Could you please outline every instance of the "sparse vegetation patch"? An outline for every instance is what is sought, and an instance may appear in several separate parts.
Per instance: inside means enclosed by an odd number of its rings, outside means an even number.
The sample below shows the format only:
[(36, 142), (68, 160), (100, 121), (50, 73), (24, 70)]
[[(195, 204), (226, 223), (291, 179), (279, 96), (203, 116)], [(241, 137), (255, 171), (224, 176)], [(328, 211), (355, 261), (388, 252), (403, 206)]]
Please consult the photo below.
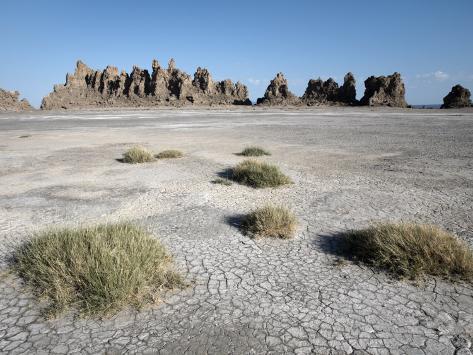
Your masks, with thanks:
[(257, 188), (274, 187), (291, 183), (291, 179), (282, 173), (277, 166), (263, 162), (249, 159), (251, 160), (246, 160), (240, 163), (231, 170), (231, 178), (238, 183)]
[(156, 158), (161, 159), (166, 159), (179, 158), (183, 157), (183, 153), (181, 151), (177, 150), (165, 150), (156, 155)]
[(272, 154), (262, 148), (257, 146), (250, 146), (245, 148), (244, 149), (241, 153), (240, 153), (237, 155), (252, 157), (257, 157), (266, 155), (268, 156)]
[(145, 148), (140, 146), (135, 146), (133, 147), (123, 154), (123, 162), (133, 164), (151, 162), (155, 160), (155, 159), (152, 152), (151, 152)]
[(232, 184), (232, 182), (227, 179), (222, 178), (218, 178), (212, 181), (213, 184), (219, 184), (227, 186), (231, 186)]
[(343, 251), (354, 258), (379, 268), (385, 269), (392, 274), (402, 278), (416, 279), (423, 275), (430, 275), (456, 279), (473, 280), (473, 254), (467, 243), (455, 236), (435, 226), (406, 223), (395, 224), (391, 223), (373, 225), (367, 229), (351, 231), (343, 236)]
[(291, 211), (284, 207), (268, 205), (256, 210), (244, 217), (241, 225), (244, 233), (252, 237), (269, 237), (287, 239), (292, 238), (295, 232), (297, 223), (296, 217)]
[(49, 303), (47, 314), (54, 316), (70, 307), (76, 307), (82, 314), (93, 315), (104, 315), (114, 313), (128, 306), (139, 307), (145, 304), (157, 301), (161, 290), (182, 286), (183, 282), (181, 278), (172, 268), (171, 258), (159, 241), (140, 229), (130, 224), (112, 224), (75, 229), (52, 229), (36, 235), (31, 241), (25, 244), (16, 252), (14, 268), (37, 295), (45, 298)]

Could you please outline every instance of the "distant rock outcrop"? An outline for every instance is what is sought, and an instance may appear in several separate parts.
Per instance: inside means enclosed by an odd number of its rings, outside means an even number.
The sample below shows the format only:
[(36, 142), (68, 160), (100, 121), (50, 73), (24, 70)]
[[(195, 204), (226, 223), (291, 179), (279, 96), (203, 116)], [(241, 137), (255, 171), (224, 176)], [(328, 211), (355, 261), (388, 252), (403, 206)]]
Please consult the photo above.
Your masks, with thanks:
[(193, 79), (186, 73), (175, 68), (175, 62), (171, 58), (167, 69), (163, 69), (157, 60), (152, 61), (152, 73), (135, 66), (129, 75), (123, 70), (120, 74), (116, 67), (108, 66), (104, 71), (97, 71), (90, 68), (80, 61), (77, 62), (75, 73), (67, 75), (65, 85), (54, 85), (54, 91), (44, 98), (41, 107), (43, 109), (59, 109), (101, 107), (138, 107), (161, 106), (180, 106), (192, 104), (203, 105), (246, 105), (251, 104), (246, 86), (238, 82), (234, 84), (230, 79), (218, 82), (213, 81), (209, 72), (205, 69), (198, 68)]
[(350, 72), (345, 75), (344, 79), (344, 83), (341, 88), (340, 86), (339, 93), (339, 101), (346, 104), (352, 105), (356, 105), (358, 102), (356, 98), (356, 81), (353, 74)]
[(310, 106), (317, 105), (353, 105), (357, 103), (356, 96), (355, 80), (352, 73), (348, 73), (344, 78), (344, 85), (341, 87), (331, 78), (325, 81), (321, 79), (311, 79), (309, 82), (304, 94), (301, 99), (301, 101)]
[(360, 105), (377, 106), (406, 107), (408, 106), (405, 100), (405, 88), (400, 74), (396, 72), (395, 73), (386, 77), (382, 76), (378, 77), (372, 76), (365, 80), (365, 92), (363, 97), (360, 101)]
[(34, 109), (29, 103), (26, 99), (19, 100), (20, 92), (16, 91), (13, 92), (0, 89), (0, 111), (29, 111)]
[(443, 99), (443, 105), (440, 107), (445, 109), (452, 108), (461, 108), (468, 107), (472, 106), (472, 102), (470, 98), (471, 94), (469, 90), (460, 85), (455, 85), (447, 95)]
[(299, 98), (291, 92), (289, 91), (288, 86), (287, 79), (285, 78), (283, 73), (278, 73), (274, 79), (269, 84), (263, 97), (257, 99), (257, 104), (266, 105), (276, 105), (280, 106), (295, 105), (299, 105), (301, 102)]

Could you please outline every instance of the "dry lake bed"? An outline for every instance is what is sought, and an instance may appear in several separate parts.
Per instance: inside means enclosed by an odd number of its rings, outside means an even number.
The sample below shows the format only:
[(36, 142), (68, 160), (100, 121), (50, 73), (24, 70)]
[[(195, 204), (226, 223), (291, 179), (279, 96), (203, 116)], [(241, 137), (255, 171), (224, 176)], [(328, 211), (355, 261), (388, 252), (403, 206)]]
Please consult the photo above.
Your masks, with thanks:
[[(45, 112), (0, 115), (0, 333), (0, 353), (112, 353), (215, 354), (308, 353), (439, 354), (471, 354), (473, 331), (473, 285), (464, 283), (449, 283), (432, 277), (423, 282), (400, 281), (368, 267), (345, 260), (337, 253), (337, 233), (379, 221), (410, 221), (437, 224), (473, 244), (473, 111), (461, 111), (330, 108), (307, 110), (184, 110)], [(187, 288), (165, 294), (162, 303), (138, 312), (129, 310), (107, 319), (81, 318), (69, 313), (46, 321), (36, 300), (7, 269), (12, 250), (36, 232), (51, 226), (69, 226), (130, 220), (161, 239), (172, 254), (177, 267), (189, 283)], [(254, 189), (234, 183), (231, 187), (212, 183), (223, 171), (244, 159), (236, 154), (246, 146), (257, 144), (273, 154), (259, 159), (277, 164), (295, 183), (275, 189)], [(238, 231), (239, 216), (267, 203), (290, 206), (300, 222), (293, 240), (251, 239)], [(186, 153), (183, 158), (136, 165), (119, 163), (123, 151), (138, 144), (153, 150), (178, 149)]]

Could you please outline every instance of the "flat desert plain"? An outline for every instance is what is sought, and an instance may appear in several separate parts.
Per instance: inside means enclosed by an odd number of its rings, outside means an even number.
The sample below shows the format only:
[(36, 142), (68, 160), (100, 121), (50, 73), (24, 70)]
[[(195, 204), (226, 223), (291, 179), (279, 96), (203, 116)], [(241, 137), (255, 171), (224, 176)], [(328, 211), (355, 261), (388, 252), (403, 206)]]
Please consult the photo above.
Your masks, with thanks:
[[(423, 281), (397, 280), (383, 272), (345, 259), (337, 252), (337, 235), (347, 230), (364, 227), (376, 221), (411, 221), (438, 225), (473, 244), (473, 111), (371, 109), (367, 108), (324, 108), (297, 110), (266, 109), (43, 112), (0, 115), (0, 253), (2, 275), (0, 281), (0, 353), (108, 353), (219, 354), (248, 354), (275, 353), (471, 354), (473, 330), (473, 285), (460, 282), (453, 283), (430, 277)], [(139, 311), (126, 310), (107, 319), (77, 317), (72, 312), (47, 320), (41, 315), (41, 306), (15, 275), (7, 271), (12, 251), (36, 232), (52, 226), (75, 226), (131, 220), (160, 239), (173, 256), (177, 268), (185, 277), (190, 286), (164, 294), (162, 303)], [(295, 183), (278, 188), (256, 189), (234, 183), (230, 186), (211, 183), (227, 169), (244, 159), (236, 154), (249, 145), (259, 145), (273, 154), (257, 159), (277, 164)], [(240, 216), (267, 203), (289, 206), (299, 219), (295, 239), (250, 239), (237, 228)], [(135, 165), (118, 162), (124, 151), (137, 144), (157, 152), (167, 149), (180, 149), (185, 157)]]

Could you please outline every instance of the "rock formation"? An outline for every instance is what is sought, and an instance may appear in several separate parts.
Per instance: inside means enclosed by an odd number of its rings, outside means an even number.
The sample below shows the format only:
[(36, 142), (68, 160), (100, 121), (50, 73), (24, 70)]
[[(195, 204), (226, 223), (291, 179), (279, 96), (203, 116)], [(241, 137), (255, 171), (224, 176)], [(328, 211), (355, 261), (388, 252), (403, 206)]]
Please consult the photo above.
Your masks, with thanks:
[(325, 81), (321, 79), (311, 79), (309, 82), (304, 94), (301, 99), (301, 101), (310, 106), (317, 105), (353, 105), (357, 103), (356, 96), (355, 80), (352, 73), (348, 73), (344, 78), (344, 83), (341, 87), (331, 78)]
[(350, 72), (345, 75), (344, 79), (344, 83), (341, 88), (340, 86), (338, 97), (339, 102), (340, 102), (351, 105), (356, 105), (358, 102), (356, 98), (356, 81), (353, 74)]
[(289, 105), (297, 105), (301, 103), (299, 98), (291, 92), (289, 91), (288, 86), (287, 80), (282, 73), (278, 73), (274, 79), (269, 84), (263, 97), (257, 99), (257, 104), (268, 105), (280, 105), (284, 106)]
[(408, 106), (405, 100), (405, 88), (400, 74), (396, 72), (387, 77), (383, 76), (378, 77), (372, 76), (365, 80), (365, 92), (363, 97), (360, 101), (360, 105), (377, 106), (406, 107)]
[(234, 85), (230, 79), (218, 82), (213, 81), (209, 72), (205, 69), (198, 68), (193, 79), (187, 74), (175, 68), (175, 62), (171, 58), (167, 69), (163, 69), (157, 60), (153, 60), (151, 75), (147, 70), (134, 66), (130, 75), (123, 70), (120, 74), (116, 67), (108, 66), (104, 71), (96, 71), (90, 68), (80, 61), (77, 62), (75, 73), (67, 75), (65, 85), (54, 85), (54, 91), (44, 98), (41, 107), (43, 109), (60, 109), (96, 107), (124, 107), (179, 106), (191, 104), (204, 105), (246, 105), (251, 104), (246, 86), (238, 82)]
[(12, 92), (10, 91), (6, 91), (0, 88), (0, 111), (24, 111), (35, 110), (29, 103), (26, 99), (19, 100), (20, 93), (17, 91)]
[(454, 85), (448, 95), (443, 98), (443, 104), (440, 108), (458, 108), (469, 107), (473, 105), (470, 99), (471, 95), (470, 91), (460, 85)]

